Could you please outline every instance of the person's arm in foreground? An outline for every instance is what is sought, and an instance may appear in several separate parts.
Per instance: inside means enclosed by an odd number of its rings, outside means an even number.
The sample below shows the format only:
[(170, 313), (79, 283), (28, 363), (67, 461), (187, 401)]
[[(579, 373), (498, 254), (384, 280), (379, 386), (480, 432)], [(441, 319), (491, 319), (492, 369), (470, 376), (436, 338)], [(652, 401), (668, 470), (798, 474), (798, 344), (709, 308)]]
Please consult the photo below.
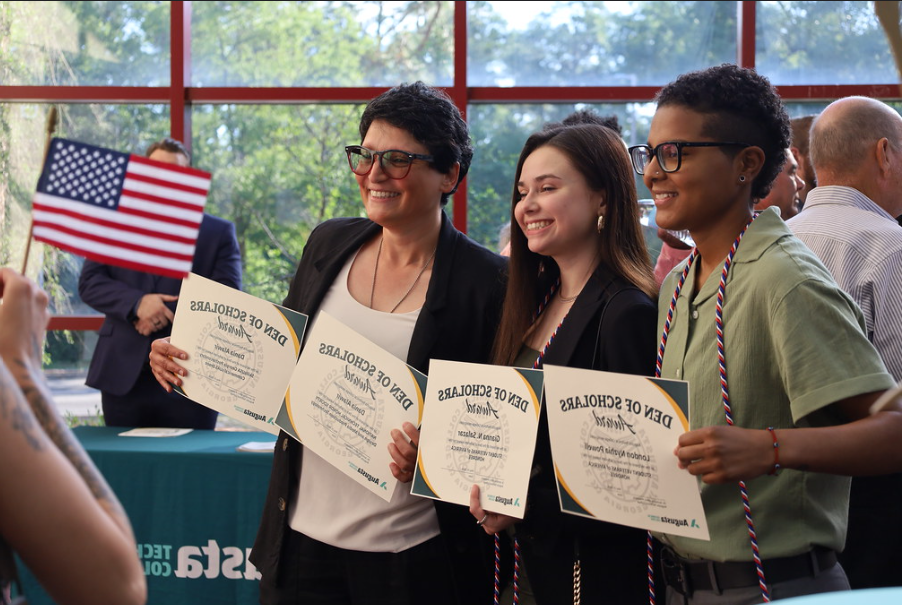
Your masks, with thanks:
[(77, 440), (55, 411), (41, 367), (41, 353), (45, 326), (47, 322), (46, 295), (36, 285), (9, 269), (1, 269), (0, 275), (0, 459), (3, 463), (4, 479), (0, 492), (0, 533), (22, 559), (55, 601), (61, 605), (88, 603), (123, 605), (146, 602), (146, 582), (129, 521), (117, 499)]

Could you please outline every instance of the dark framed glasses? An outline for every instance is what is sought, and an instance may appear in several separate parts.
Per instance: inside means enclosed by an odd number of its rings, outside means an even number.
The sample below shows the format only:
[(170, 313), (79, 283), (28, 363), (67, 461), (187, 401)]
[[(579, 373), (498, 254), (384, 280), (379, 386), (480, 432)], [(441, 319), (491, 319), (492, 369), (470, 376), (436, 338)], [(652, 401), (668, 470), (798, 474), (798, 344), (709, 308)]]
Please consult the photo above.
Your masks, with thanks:
[(358, 145), (345, 146), (349, 165), (353, 173), (363, 177), (372, 170), (375, 156), (379, 158), (382, 171), (391, 179), (403, 179), (408, 175), (414, 160), (420, 160), (433, 163), (434, 157), (430, 155), (418, 154), (397, 150), (374, 151)]
[(745, 148), (751, 146), (750, 144), (735, 142), (663, 142), (653, 148), (648, 145), (639, 145), (630, 147), (629, 152), (634, 170), (642, 176), (652, 157), (656, 158), (662, 171), (668, 173), (676, 172), (681, 168), (682, 149), (692, 147), (717, 147), (732, 146)]

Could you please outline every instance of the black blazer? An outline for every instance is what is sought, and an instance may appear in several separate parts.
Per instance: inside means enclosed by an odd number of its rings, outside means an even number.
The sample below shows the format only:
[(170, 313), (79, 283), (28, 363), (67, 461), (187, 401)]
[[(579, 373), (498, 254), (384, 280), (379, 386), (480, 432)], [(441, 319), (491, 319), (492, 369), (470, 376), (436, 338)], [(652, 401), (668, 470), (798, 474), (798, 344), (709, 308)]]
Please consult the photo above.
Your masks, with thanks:
[[(506, 259), (484, 248), (457, 231), (443, 212), (436, 257), (424, 304), (413, 332), (407, 363), (428, 375), (429, 359), (437, 359), (483, 363), (488, 362), (499, 319), (506, 280)], [(326, 293), (350, 256), (381, 231), (381, 227), (367, 219), (342, 219), (325, 221), (311, 233), (295, 276), (283, 305), (311, 316), (317, 312)], [(277, 579), (283, 538), (289, 530), (287, 514), (289, 499), (295, 495), (300, 469), (301, 446), (282, 431), (277, 442), (269, 486), (261, 522), (250, 559), (262, 574), (261, 593), (268, 591)], [(466, 507), (435, 501), (441, 531), (449, 545), (459, 603), (468, 605), (485, 599), (493, 591), (493, 564), (491, 539), (474, 522)]]
[[(650, 376), (654, 375), (656, 351), (657, 310), (656, 303), (640, 290), (625, 280), (612, 274), (605, 266), (599, 265), (573, 305), (543, 360), (543, 364)], [(538, 431), (527, 513), (522, 523), (517, 523), (517, 534), (525, 546), (548, 552), (555, 548), (557, 540), (598, 534), (619, 535), (634, 529), (566, 514), (560, 511), (552, 462), (546, 409), (543, 404)]]

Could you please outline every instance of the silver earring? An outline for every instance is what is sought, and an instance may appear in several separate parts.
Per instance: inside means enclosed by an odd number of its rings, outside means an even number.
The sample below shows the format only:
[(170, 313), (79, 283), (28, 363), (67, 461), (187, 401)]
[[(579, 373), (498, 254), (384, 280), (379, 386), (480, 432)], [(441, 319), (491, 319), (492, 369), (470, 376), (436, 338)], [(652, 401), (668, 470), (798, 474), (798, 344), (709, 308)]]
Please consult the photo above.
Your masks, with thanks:
[(740, 175), (739, 179), (740, 183), (744, 183), (746, 180), (746, 176), (744, 175)]
[(597, 223), (597, 229), (600, 234), (604, 229), (604, 215), (602, 214), (598, 216)]

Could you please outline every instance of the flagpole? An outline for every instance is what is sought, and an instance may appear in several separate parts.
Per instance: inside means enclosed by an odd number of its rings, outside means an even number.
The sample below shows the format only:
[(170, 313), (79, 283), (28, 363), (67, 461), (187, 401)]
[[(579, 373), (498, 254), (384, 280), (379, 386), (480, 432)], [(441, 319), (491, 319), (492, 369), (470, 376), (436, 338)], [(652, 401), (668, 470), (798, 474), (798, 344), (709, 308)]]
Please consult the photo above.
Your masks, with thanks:
[[(47, 116), (45, 133), (46, 131), (45, 146), (44, 151), (40, 165), (43, 167), (48, 155), (52, 138), (57, 126), (58, 120), (58, 112), (55, 105), (52, 104)], [(28, 234), (26, 242), (26, 246), (21, 273), (25, 275), (29, 258), (34, 223), (33, 212), (32, 214)]]

